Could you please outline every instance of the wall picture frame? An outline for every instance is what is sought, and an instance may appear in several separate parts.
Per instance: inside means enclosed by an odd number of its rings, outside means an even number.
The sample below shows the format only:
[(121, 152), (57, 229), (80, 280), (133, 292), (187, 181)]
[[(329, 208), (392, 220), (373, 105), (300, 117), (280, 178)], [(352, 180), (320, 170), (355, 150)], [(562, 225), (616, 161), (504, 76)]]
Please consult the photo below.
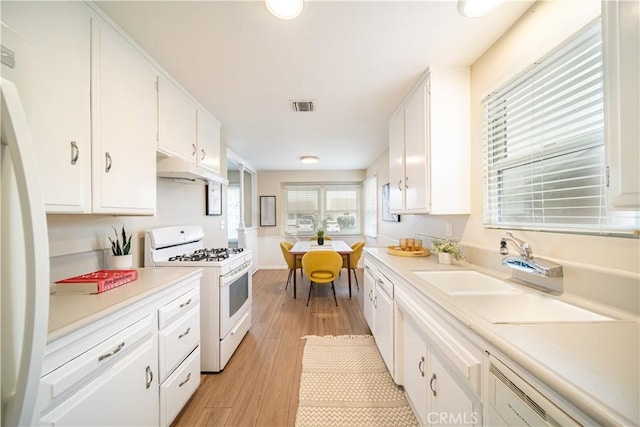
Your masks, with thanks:
[(260, 196), (260, 226), (267, 227), (276, 226), (276, 196)]
[(218, 216), (222, 215), (222, 184), (219, 183), (209, 182), (206, 187), (206, 215), (211, 216)]
[(392, 222), (400, 222), (400, 215), (391, 214), (390, 209), (390, 183), (387, 183), (382, 186), (382, 195), (381, 199), (382, 207), (382, 214), (381, 216), (383, 221)]

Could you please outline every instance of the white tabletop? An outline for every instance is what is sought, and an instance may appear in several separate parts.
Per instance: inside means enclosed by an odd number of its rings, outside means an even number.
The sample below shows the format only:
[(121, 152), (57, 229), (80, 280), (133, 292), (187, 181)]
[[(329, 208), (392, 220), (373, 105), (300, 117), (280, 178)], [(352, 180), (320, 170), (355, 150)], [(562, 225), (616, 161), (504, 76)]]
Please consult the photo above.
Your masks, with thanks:
[(307, 252), (314, 251), (335, 251), (341, 254), (349, 254), (353, 252), (351, 248), (345, 241), (341, 240), (325, 240), (324, 245), (320, 245), (314, 240), (307, 241), (297, 241), (290, 251), (293, 254), (303, 254)]

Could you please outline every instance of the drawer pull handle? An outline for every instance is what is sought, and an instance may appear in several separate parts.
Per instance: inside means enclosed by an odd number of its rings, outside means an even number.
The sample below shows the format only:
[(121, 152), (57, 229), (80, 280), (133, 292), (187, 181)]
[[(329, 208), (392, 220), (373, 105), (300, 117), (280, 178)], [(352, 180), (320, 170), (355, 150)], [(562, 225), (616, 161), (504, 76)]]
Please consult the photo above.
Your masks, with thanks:
[(189, 334), (190, 332), (190, 326), (186, 331), (179, 335), (178, 338), (180, 339)]
[(190, 379), (191, 377), (191, 373), (189, 373), (187, 377), (184, 381), (179, 384), (179, 387), (181, 387), (187, 383)]
[(192, 302), (192, 299), (190, 298), (184, 303), (180, 304), (179, 308), (182, 308), (188, 305)]
[(112, 351), (103, 355), (99, 356), (98, 360), (101, 361), (110, 357), (114, 355), (120, 351), (125, 345), (125, 342), (122, 342)]
[(377, 295), (376, 295), (373, 300), (373, 304), (374, 308), (377, 308)]
[(149, 365), (148, 367), (147, 365), (146, 370), (147, 380), (146, 385), (146, 389), (149, 389), (153, 380), (153, 373)]
[(423, 367), (424, 366), (425, 358), (423, 357), (421, 357), (421, 359), (418, 364), (418, 368), (420, 372), (422, 377), (426, 376), (425, 375)]
[(431, 378), (430, 381), (429, 386), (432, 392), (434, 397), (438, 395), (437, 394), (434, 384), (437, 378), (435, 373), (434, 373)]
[(71, 165), (76, 165), (77, 162), (79, 158), (79, 148), (75, 140), (70, 142), (71, 148)]

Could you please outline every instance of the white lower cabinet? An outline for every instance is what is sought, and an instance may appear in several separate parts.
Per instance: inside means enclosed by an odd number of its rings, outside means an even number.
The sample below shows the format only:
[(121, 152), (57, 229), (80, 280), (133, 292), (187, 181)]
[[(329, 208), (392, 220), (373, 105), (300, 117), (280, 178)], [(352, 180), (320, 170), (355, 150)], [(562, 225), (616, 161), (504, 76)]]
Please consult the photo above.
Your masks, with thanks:
[(185, 281), (129, 305), (123, 303), (121, 309), (77, 329), (62, 337), (47, 344), (38, 402), (40, 425), (51, 426), (168, 426), (198, 387), (200, 379), (199, 279)]
[(365, 264), (364, 279), (364, 317), (373, 335), (375, 335), (375, 308), (374, 303), (377, 274), (373, 266)]
[(157, 376), (157, 339), (154, 333), (154, 316), (147, 316), (69, 362), (63, 366), (42, 378), (41, 396), (46, 394), (47, 407), (41, 419), (41, 425), (90, 426), (116, 426), (129, 425), (150, 426), (158, 424), (159, 410), (157, 393), (158, 387)]
[(482, 425), (482, 407), (479, 396), (470, 388), (464, 379), (460, 379), (455, 369), (450, 366), (452, 362), (447, 360), (429, 340), (411, 318), (403, 317), (402, 322), (402, 328), (401, 362), (403, 367), (401, 380), (417, 418), (421, 425), (427, 426), (449, 426), (454, 425), (477, 426)]
[(376, 285), (374, 304), (375, 310), (375, 330), (374, 335), (378, 348), (387, 367), (391, 375), (395, 378), (394, 371), (394, 316), (393, 293), (393, 284), (385, 277), (381, 274), (379, 274)]

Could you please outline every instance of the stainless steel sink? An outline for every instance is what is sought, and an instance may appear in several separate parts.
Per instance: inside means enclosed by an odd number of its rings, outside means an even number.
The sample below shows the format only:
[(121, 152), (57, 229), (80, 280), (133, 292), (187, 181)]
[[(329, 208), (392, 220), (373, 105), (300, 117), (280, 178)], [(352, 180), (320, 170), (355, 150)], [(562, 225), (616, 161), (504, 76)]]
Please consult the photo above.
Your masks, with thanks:
[(492, 323), (539, 323), (562, 322), (598, 322), (615, 321), (616, 319), (593, 312), (565, 302), (548, 295), (526, 290), (499, 279), (494, 278), (475, 271), (413, 271), (417, 276), (449, 295), (463, 307)]

